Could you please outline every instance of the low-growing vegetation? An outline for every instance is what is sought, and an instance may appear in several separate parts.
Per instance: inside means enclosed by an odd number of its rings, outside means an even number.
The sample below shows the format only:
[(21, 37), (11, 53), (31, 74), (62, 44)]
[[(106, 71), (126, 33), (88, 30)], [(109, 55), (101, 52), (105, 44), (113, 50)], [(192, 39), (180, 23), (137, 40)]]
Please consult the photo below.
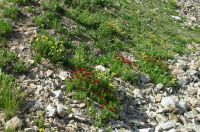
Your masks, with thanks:
[(10, 118), (14, 116), (18, 110), (20, 105), (21, 102), (22, 104), (23, 98), (24, 95), (23, 95), (20, 89), (20, 86), (16, 83), (14, 78), (5, 74), (1, 72), (0, 73), (0, 104), (0, 109), (3, 109), (7, 118)]
[(19, 58), (17, 58), (15, 53), (9, 52), (4, 49), (5, 50), (0, 49), (0, 69), (5, 72), (8, 73), (12, 73), (16, 75), (19, 74), (26, 73), (28, 70), (27, 66), (22, 62), (17, 59)]
[(5, 35), (11, 32), (12, 30), (12, 28), (10, 24), (8, 24), (10, 23), (2, 19), (0, 19), (0, 36), (1, 36)]
[[(200, 42), (197, 36), (199, 35), (199, 30), (194, 29), (190, 29), (186, 27), (181, 27), (181, 21), (173, 21), (171, 15), (178, 15), (174, 10), (178, 8), (174, 0), (169, 0), (167, 3), (160, 0), (147, 1), (130, 1), (91, 0), (78, 0), (74, 1), (70, 0), (60, 1), (50, 0), (48, 1), (41, 1), (41, 9), (44, 13), (41, 12), (34, 17), (33, 21), (40, 29), (39, 34), (33, 42), (33, 48), (36, 53), (35, 59), (41, 60), (40, 56), (45, 57), (56, 63), (61, 62), (66, 67), (76, 69), (72, 74), (72, 78), (66, 81), (67, 88), (67, 92), (75, 91), (75, 96), (80, 99), (85, 101), (91, 109), (89, 113), (93, 113), (93, 117), (97, 120), (96, 125), (104, 124), (110, 118), (117, 117), (119, 110), (120, 103), (115, 99), (117, 90), (111, 86), (113, 77), (119, 77), (133, 84), (137, 81), (137, 73), (141, 72), (150, 76), (153, 83), (161, 83), (167, 86), (172, 86), (176, 84), (176, 80), (170, 73), (166, 61), (171, 58), (177, 53), (181, 54), (186, 53), (185, 46), (189, 43), (196, 42)], [(95, 65), (102, 65), (109, 69), (108, 74), (103, 75), (110, 79), (105, 81), (103, 78), (98, 79), (98, 72), (93, 70)], [(52, 28), (56, 33), (55, 35), (46, 35), (45, 30), (47, 31)], [(94, 106), (94, 102), (98, 104), (100, 108), (96, 109), (90, 106)], [(124, 53), (134, 58), (131, 59), (122, 55)], [(59, 40), (57, 33), (60, 36), (64, 36), (65, 39)], [(102, 109), (102, 114), (97, 114), (99, 109)], [(96, 80), (99, 84), (93, 84)]]
[[(28, 70), (27, 66), (20, 60), (19, 59), (15, 53), (11, 52), (7, 49), (7, 40), (9, 39), (9, 35), (12, 33), (13, 29), (13, 24), (12, 26), (13, 21), (17, 19), (19, 11), (16, 4), (10, 2), (14, 2), (15, 1), (11, 1), (4, 0), (0, 1), (0, 110), (4, 112), (7, 119), (11, 118), (16, 115), (19, 110), (20, 106), (23, 102), (24, 96), (23, 92), (21, 90), (20, 86), (15, 80), (14, 76), (16, 76), (27, 72)], [(6, 131), (16, 131), (10, 128), (5, 130)]]
[[(9, 52), (6, 48), (6, 41), (9, 35), (12, 31), (12, 24), (18, 19), (21, 12), (20, 7), (25, 9), (29, 14), (33, 23), (38, 27), (37, 35), (33, 40), (31, 44), (35, 54), (34, 59), (35, 64), (41, 63), (43, 57), (48, 59), (55, 64), (61, 64), (62, 67), (72, 70), (72, 78), (65, 79), (66, 89), (66, 93), (75, 92), (74, 98), (85, 101), (87, 108), (87, 112), (96, 120), (94, 125), (98, 126), (102, 126), (106, 125), (107, 121), (112, 118), (117, 118), (121, 109), (121, 105), (117, 95), (118, 89), (112, 83), (114, 77), (118, 77), (135, 86), (137, 79), (137, 73), (140, 73), (149, 75), (153, 84), (161, 83), (167, 86), (176, 86), (176, 79), (170, 73), (166, 61), (172, 58), (176, 54), (182, 54), (187, 52), (186, 45), (190, 43), (199, 43), (200, 28), (193, 29), (183, 25), (184, 17), (179, 21), (174, 21), (171, 17), (180, 15), (175, 11), (178, 7), (175, 0), (170, 0), (166, 1), (160, 0), (72, 0), (40, 0), (39, 2), (34, 0), (4, 0), (0, 2), (0, 49), (0, 69), (5, 72), (0, 75), (2, 82), (8, 81), (9, 87), (19, 87), (5, 74), (6, 73), (16, 75), (27, 72), (27, 67), (18, 59), (14, 53)], [(8, 116), (13, 115), (17, 108), (12, 99), (19, 100), (20, 95), (18, 92), (11, 100), (10, 105), (0, 104), (1, 109), (8, 109), (13, 108), (13, 111), (8, 110)], [(106, 73), (94, 70), (96, 65), (101, 65), (108, 69)], [(38, 127), (43, 127), (43, 115), (36, 120)], [(6, 99), (5, 95), (0, 90), (0, 98)], [(6, 86), (5, 83), (1, 83), (3, 90)]]
[[(82, 68), (76, 70), (72, 72), (72, 78), (67, 80), (66, 81), (65, 83), (67, 88), (67, 92), (70, 92), (75, 91), (75, 96), (73, 96), (77, 99), (84, 100), (87, 105), (89, 113), (96, 119), (96, 125), (100, 127), (105, 121), (111, 118), (115, 118), (118, 117), (118, 113), (120, 110), (120, 104), (117, 93), (117, 89), (112, 85), (111, 80), (112, 82), (112, 77), (108, 73), (98, 72), (91, 72), (84, 68)], [(92, 107), (92, 108), (90, 107), (95, 105), (96, 104), (97, 109)]]

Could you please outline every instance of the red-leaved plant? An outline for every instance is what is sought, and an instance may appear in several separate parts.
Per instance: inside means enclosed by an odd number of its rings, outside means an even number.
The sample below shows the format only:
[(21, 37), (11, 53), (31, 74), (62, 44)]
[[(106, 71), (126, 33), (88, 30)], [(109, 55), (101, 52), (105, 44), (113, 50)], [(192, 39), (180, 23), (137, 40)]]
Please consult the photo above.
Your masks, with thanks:
[(104, 115), (105, 117), (109, 117), (113, 115), (117, 116), (116, 115), (116, 114), (118, 111), (119, 107), (119, 103), (116, 90), (109, 85), (109, 82), (106, 81), (100, 78), (98, 80), (98, 78), (95, 74), (95, 72), (89, 72), (91, 71), (84, 69), (86, 68), (82, 68), (72, 72), (72, 77), (71, 79), (66, 81), (66, 83), (68, 91), (74, 91), (84, 93), (84, 96), (85, 94), (87, 98), (89, 98), (98, 104), (99, 104), (99, 109), (105, 112), (108, 115)]

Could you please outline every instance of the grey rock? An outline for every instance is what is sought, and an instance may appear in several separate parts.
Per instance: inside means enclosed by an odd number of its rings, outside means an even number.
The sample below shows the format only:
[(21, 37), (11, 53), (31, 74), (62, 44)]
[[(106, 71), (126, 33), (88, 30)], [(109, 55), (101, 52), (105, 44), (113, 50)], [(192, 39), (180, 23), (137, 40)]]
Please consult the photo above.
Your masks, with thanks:
[(34, 129), (32, 128), (25, 128), (24, 131), (27, 132), (34, 132)]
[(192, 76), (196, 76), (194, 75), (198, 73), (197, 72), (196, 70), (188, 70), (186, 73)]
[(169, 130), (176, 127), (177, 125), (175, 121), (168, 121), (170, 122), (160, 123), (159, 126), (164, 130)]
[(33, 89), (35, 89), (37, 87), (34, 83), (30, 83), (30, 87)]
[(54, 117), (56, 113), (57, 112), (55, 107), (51, 104), (49, 104), (46, 109), (46, 116), (49, 117)]
[(33, 112), (39, 110), (43, 110), (44, 108), (43, 104), (41, 104), (43, 103), (39, 101), (35, 103), (34, 104), (30, 109), (30, 112)]
[(195, 108), (198, 113), (200, 113), (200, 107), (197, 107)]
[(184, 113), (190, 109), (190, 103), (188, 101), (180, 100), (179, 103), (179, 107), (183, 113)]
[(52, 95), (56, 98), (57, 98), (61, 99), (63, 96), (62, 91), (60, 90), (54, 90), (56, 91), (52, 91)]
[(64, 117), (67, 113), (68, 106), (67, 108), (64, 104), (60, 103), (57, 103), (56, 106), (57, 106), (57, 110), (58, 114), (60, 117)]
[(140, 75), (139, 76), (139, 80), (140, 78), (141, 82), (145, 84), (150, 82), (151, 80), (151, 79), (148, 75), (144, 75), (142, 74)]
[(157, 113), (156, 117), (155, 117), (157, 122), (162, 122), (167, 121), (167, 119), (164, 115), (158, 114)]
[(174, 99), (175, 98), (168, 96), (170, 97), (163, 97), (161, 101), (161, 105), (166, 108), (169, 108), (171, 106), (175, 108), (176, 107), (176, 103)]
[(189, 121), (190, 120), (185, 117), (186, 116), (181, 116), (179, 117), (180, 121), (184, 124), (182, 125), (187, 125)]
[(197, 95), (200, 96), (200, 88), (198, 88)]
[(79, 109), (80, 108), (84, 108), (85, 107), (85, 103), (80, 103), (82, 104), (78, 104)]
[(143, 99), (144, 98), (141, 90), (136, 88), (136, 90), (135, 88), (133, 92), (135, 97), (138, 98)]
[(35, 92), (36, 95), (40, 95), (41, 91), (44, 89), (41, 85), (37, 85), (37, 90)]
[(106, 72), (110, 70), (109, 69), (101, 65), (97, 65), (96, 67), (95, 65), (95, 69), (102, 72)]
[(154, 129), (152, 128), (145, 128), (143, 129), (139, 129), (139, 132), (154, 132)]
[(53, 71), (51, 70), (47, 70), (45, 74), (47, 76), (45, 77), (50, 77), (53, 73)]
[(166, 132), (177, 132), (177, 130), (173, 128), (168, 131)]
[(22, 125), (22, 120), (16, 116), (14, 117), (7, 122), (6, 123), (6, 127), (5, 125), (6, 129), (10, 128), (15, 130), (22, 127), (23, 123)]
[(164, 85), (160, 83), (156, 85), (156, 87), (159, 91), (160, 90), (164, 87)]
[(118, 96), (121, 102), (125, 97), (125, 92), (126, 94), (125, 87), (124, 86), (120, 86), (119, 89)]
[(183, 115), (189, 119), (195, 118), (196, 117), (198, 113), (195, 111), (190, 111), (186, 113)]
[(62, 70), (59, 74), (59, 76), (61, 80), (65, 80), (67, 78), (71, 78), (71, 76), (69, 72), (68, 71), (64, 71)]
[(161, 94), (157, 94), (155, 97), (155, 101), (156, 103), (160, 103), (162, 98)]
[(177, 16), (172, 16), (173, 19), (177, 21), (180, 21), (181, 19), (181, 17)]
[(199, 100), (196, 98), (191, 98), (190, 102), (193, 107), (195, 107), (199, 104)]
[(189, 128), (196, 132), (199, 132), (200, 128), (200, 125), (199, 125), (192, 123), (188, 123), (186, 128), (188, 129)]
[(125, 128), (131, 130), (130, 126), (129, 126), (122, 121), (118, 121), (113, 124), (111, 126), (112, 129), (119, 128)]
[(198, 89), (194, 87), (190, 87), (189, 85), (188, 89), (188, 93), (191, 95), (193, 95), (197, 94), (198, 90)]
[(131, 105), (129, 106), (128, 107), (127, 113), (128, 112), (129, 113), (133, 113), (135, 108), (133, 108), (135, 107)]
[(21, 45), (20, 47), (19, 45), (19, 48), (22, 52), (25, 48), (25, 46)]

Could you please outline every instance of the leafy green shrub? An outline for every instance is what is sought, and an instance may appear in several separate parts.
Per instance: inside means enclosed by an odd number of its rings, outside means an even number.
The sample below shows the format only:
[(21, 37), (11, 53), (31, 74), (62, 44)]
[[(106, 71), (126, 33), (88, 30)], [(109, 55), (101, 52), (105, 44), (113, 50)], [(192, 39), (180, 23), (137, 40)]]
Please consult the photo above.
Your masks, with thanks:
[(34, 17), (33, 22), (39, 27), (46, 29), (50, 28), (57, 27), (58, 23), (59, 25), (59, 20), (57, 15), (55, 13), (51, 12), (48, 12), (46, 13), (42, 16), (38, 16)]
[[(0, 48), (4, 48), (6, 45), (6, 40), (7, 42), (6, 38), (2, 37), (0, 37)], [(0, 36), (1, 36), (1, 35), (0, 34)]]
[(53, 0), (41, 0), (41, 4), (43, 8), (43, 9), (48, 10), (54, 12), (60, 13), (63, 14), (64, 12), (63, 5), (61, 1)]
[(44, 57), (48, 58), (53, 61), (56, 62), (60, 62), (58, 61), (62, 62), (65, 59), (66, 55), (64, 43), (65, 42), (61, 40), (57, 40), (54, 38), (49, 36), (43, 35), (41, 36), (36, 36), (38, 37), (34, 40), (33, 45), (33, 49), (37, 52), (35, 53), (39, 54)]
[(5, 51), (7, 50), (0, 49), (0, 68), (4, 71), (10, 73), (23, 74), (21, 73), (27, 72), (27, 68), (26, 65), (19, 61), (15, 54), (11, 52)]
[(0, 20), (0, 36), (4, 35), (11, 32), (12, 30), (11, 24), (10, 23), (5, 21), (1, 19)]
[(1, 99), (0, 104), (0, 108), (4, 110), (5, 113), (7, 118), (9, 118), (15, 115), (19, 107), (20, 103), (22, 103), (23, 96), (21, 92), (20, 87), (16, 84), (14, 79), (11, 77), (1, 72), (0, 73), (0, 101)]
[(79, 23), (89, 28), (98, 28), (100, 24), (104, 19), (102, 14), (94, 13), (90, 13), (90, 12), (86, 10), (72, 9), (68, 11), (70, 16)]

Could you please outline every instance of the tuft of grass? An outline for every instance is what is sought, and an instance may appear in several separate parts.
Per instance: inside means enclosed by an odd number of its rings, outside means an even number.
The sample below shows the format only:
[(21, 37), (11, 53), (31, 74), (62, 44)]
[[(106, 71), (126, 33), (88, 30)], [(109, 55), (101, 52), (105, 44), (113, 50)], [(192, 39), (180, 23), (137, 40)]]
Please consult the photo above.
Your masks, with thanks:
[(48, 12), (44, 15), (34, 17), (33, 21), (37, 26), (42, 28), (47, 29), (55, 27), (57, 27), (58, 24), (59, 26), (59, 18), (55, 13), (51, 12)]
[(44, 116), (45, 116), (44, 112), (40, 112), (38, 115), (39, 116), (35, 119), (35, 123), (38, 128), (40, 128), (40, 129), (45, 127), (44, 122), (45, 124)]
[(73, 58), (71, 59), (70, 60), (71, 65), (73, 65), (75, 67), (79, 67), (79, 68), (83, 66), (84, 66), (85, 62), (85, 51), (83, 46), (80, 46), (75, 49), (75, 54)]
[(56, 12), (62, 14), (64, 13), (63, 4), (61, 1), (53, 0), (41, 0), (41, 6), (42, 6), (44, 10), (48, 10), (54, 12)]
[(15, 79), (1, 72), (0, 73), (0, 101), (1, 99), (0, 104), (0, 108), (3, 109), (7, 118), (10, 118), (15, 115), (18, 110), (21, 103), (22, 103), (23, 95), (18, 84), (16, 84)]
[(19, 13), (18, 7), (17, 7), (13, 5), (12, 6), (8, 6), (3, 9), (3, 16), (11, 19), (16, 20)]
[(10, 128), (6, 129), (2, 132), (16, 132), (14, 129)]
[(11, 32), (12, 30), (11, 24), (8, 22), (2, 19), (0, 19), (0, 37), (3, 35), (5, 35)]
[(6, 51), (5, 49), (0, 49), (0, 68), (5, 72), (9, 73), (22, 74), (28, 71), (26, 70), (28, 69), (26, 65), (22, 62), (18, 60), (18, 59), (14, 53)]
[(8, 0), (11, 2), (16, 3), (22, 5), (27, 5), (35, 2), (35, 0)]

